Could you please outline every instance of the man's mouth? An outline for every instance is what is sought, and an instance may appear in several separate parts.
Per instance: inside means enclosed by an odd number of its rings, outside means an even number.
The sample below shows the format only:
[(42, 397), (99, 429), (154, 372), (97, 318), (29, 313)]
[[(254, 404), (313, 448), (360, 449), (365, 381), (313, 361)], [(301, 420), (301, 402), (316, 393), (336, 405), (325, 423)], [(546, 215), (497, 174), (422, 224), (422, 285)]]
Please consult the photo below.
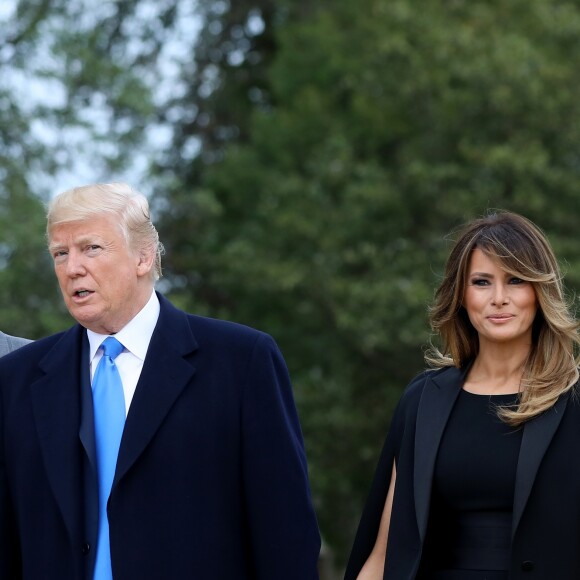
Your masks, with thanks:
[(91, 291), (87, 290), (78, 290), (74, 292), (74, 296), (80, 297), (82, 298), (87, 296), (91, 294)]

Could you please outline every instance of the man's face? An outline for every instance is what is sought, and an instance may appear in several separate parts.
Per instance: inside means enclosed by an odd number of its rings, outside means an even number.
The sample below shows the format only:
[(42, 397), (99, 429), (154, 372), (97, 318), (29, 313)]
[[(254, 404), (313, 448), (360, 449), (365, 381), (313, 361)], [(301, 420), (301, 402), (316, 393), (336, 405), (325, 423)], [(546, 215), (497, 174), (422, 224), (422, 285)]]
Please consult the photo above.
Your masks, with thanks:
[(88, 220), (64, 223), (54, 226), (49, 233), (49, 248), (54, 261), (55, 271), (65, 303), (71, 315), (83, 326), (98, 333), (109, 334), (118, 332), (137, 314), (147, 301), (152, 291), (152, 282), (149, 275), (152, 263), (151, 259), (145, 259), (129, 247), (114, 217), (105, 214)]

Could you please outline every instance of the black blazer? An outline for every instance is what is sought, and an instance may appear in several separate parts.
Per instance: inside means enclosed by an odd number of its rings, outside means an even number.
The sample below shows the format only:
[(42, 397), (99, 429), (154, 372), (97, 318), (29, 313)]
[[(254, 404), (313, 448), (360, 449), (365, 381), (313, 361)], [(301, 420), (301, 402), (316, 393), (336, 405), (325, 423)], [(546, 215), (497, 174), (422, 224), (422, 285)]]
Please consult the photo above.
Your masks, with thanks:
[[(114, 580), (160, 580), (194, 578), (218, 580), (315, 580), (320, 539), (310, 497), (303, 443), (287, 371), (279, 350), (269, 336), (243, 326), (184, 314), (160, 296), (161, 310), (126, 422), (108, 508)], [(88, 358), (82, 359), (88, 342), (85, 330), (77, 325), (66, 332), (34, 342), (0, 359), (0, 580), (80, 580), (86, 577), (94, 550), (91, 540), (96, 535), (94, 439), (91, 420)]]
[[(418, 570), (427, 528), (432, 480), (437, 452), (445, 426), (462, 385), (465, 372), (453, 367), (434, 371), (426, 371), (410, 383), (396, 408), (357, 533), (344, 580), (355, 580), (374, 546), (389, 485), (392, 463), (396, 461), (397, 475), (384, 576), (384, 580), (413, 580)], [(580, 580), (580, 402), (575, 391), (560, 397), (552, 408), (524, 425), (517, 469), (512, 528), (512, 547), (510, 579)]]

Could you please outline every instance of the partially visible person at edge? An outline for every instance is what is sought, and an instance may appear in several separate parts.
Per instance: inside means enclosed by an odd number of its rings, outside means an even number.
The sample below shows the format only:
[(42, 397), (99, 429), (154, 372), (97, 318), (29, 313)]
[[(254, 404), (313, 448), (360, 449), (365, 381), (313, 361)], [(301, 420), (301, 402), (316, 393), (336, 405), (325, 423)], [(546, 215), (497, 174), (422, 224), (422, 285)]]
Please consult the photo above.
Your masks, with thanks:
[(426, 358), (430, 368), (411, 381), (397, 406), (355, 540), (345, 576), (346, 580), (511, 580), (529, 578), (545, 580), (579, 580), (580, 574), (580, 465), (577, 454), (580, 437), (580, 399), (577, 395), (579, 328), (565, 300), (560, 270), (550, 244), (540, 229), (523, 216), (500, 211), (467, 224), (454, 242), (431, 312), (431, 326), (440, 337), (440, 350), (434, 349)]
[(31, 342), (29, 339), (22, 338), (9, 335), (4, 333), (0, 331), (0, 357), (1, 357)]
[(65, 304), (78, 323), (66, 331), (39, 340), (0, 361), (0, 578), (14, 580), (159, 580), (195, 578), (207, 580), (316, 580), (320, 538), (310, 495), (305, 452), (288, 373), (280, 351), (270, 336), (242, 325), (186, 314), (153, 289), (160, 272), (161, 248), (145, 197), (124, 184), (97, 184), (75, 188), (52, 199), (48, 211), (48, 244)]

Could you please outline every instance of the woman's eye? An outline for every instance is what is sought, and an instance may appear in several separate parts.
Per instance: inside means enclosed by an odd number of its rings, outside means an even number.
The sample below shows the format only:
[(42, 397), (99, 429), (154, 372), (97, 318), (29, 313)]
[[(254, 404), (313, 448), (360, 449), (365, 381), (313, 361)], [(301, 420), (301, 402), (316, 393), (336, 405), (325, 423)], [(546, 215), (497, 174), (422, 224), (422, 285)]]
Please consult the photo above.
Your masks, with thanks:
[(475, 286), (485, 286), (489, 284), (490, 283), (489, 280), (485, 279), (475, 279), (470, 283)]
[(509, 282), (511, 284), (522, 284), (526, 282), (520, 278), (514, 277), (512, 277)]

